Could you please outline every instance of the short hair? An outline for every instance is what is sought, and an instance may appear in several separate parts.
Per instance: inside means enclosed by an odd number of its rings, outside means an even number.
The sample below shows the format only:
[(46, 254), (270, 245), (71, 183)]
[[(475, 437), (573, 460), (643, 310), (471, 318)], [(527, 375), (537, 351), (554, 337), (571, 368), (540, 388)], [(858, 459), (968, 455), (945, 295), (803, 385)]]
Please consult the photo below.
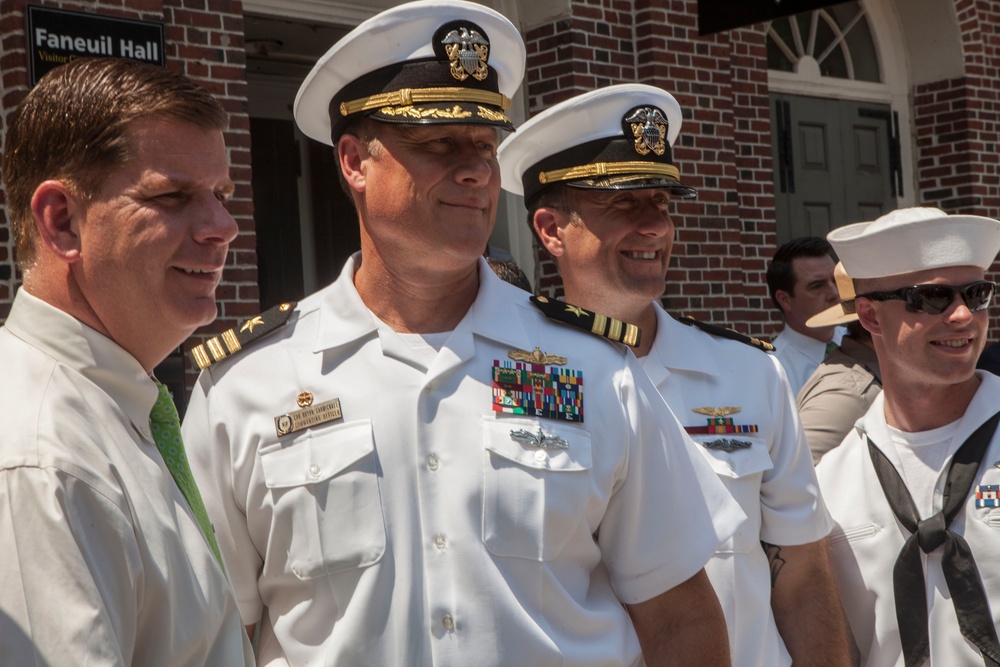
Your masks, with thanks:
[(574, 202), (574, 189), (562, 183), (558, 183), (537, 193), (531, 200), (526, 202), (528, 213), (526, 218), (528, 226), (537, 241), (541, 242), (534, 225), (534, 217), (539, 208), (552, 208), (566, 213), (572, 221), (580, 217)]
[(780, 246), (775, 253), (767, 269), (766, 278), (771, 299), (775, 307), (784, 312), (776, 298), (776, 294), (780, 289), (794, 295), (796, 277), (792, 266), (794, 259), (804, 257), (808, 258), (828, 256), (836, 262), (836, 255), (831, 245), (825, 238), (813, 236), (794, 238)]
[(345, 135), (351, 135), (359, 139), (365, 146), (367, 150), (377, 158), (380, 157), (381, 145), (378, 141), (378, 125), (385, 125), (365, 115), (362, 115), (349, 119), (339, 133), (334, 141), (334, 159), (339, 183), (342, 190), (353, 203), (353, 197), (352, 190), (345, 180), (339, 159), (338, 146), (340, 138)]
[(112, 171), (136, 158), (129, 130), (131, 122), (146, 119), (166, 119), (187, 122), (202, 128), (224, 130), (228, 124), (228, 114), (213, 96), (188, 77), (160, 67), (120, 58), (81, 58), (49, 71), (28, 94), (13, 114), (5, 138), (2, 171), (19, 264), (23, 269), (35, 261), (36, 231), (30, 203), (37, 187), (46, 180), (61, 180), (77, 196), (88, 200), (96, 195)]

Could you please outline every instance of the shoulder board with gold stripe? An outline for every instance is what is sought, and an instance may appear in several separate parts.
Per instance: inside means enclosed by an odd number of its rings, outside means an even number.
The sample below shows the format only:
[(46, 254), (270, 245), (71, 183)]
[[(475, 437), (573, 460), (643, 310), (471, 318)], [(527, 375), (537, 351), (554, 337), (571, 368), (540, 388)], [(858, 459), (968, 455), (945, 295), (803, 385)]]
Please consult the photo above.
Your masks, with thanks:
[(229, 329), (199, 345), (195, 346), (191, 351), (192, 358), (199, 369), (204, 369), (238, 352), (247, 346), (264, 337), (286, 324), (295, 308), (296, 302), (286, 302), (272, 308), (252, 318), (245, 320), (240, 326)]
[(638, 346), (641, 339), (641, 330), (637, 325), (626, 323), (619, 320), (586, 310), (580, 307), (555, 299), (543, 296), (530, 296), (531, 301), (547, 317), (588, 331), (611, 340), (633, 347)]
[(774, 345), (760, 339), (742, 334), (730, 328), (723, 328), (696, 320), (693, 318), (684, 316), (676, 319), (682, 323), (687, 325), (694, 326), (710, 334), (728, 339), (737, 341), (764, 351), (775, 351)]

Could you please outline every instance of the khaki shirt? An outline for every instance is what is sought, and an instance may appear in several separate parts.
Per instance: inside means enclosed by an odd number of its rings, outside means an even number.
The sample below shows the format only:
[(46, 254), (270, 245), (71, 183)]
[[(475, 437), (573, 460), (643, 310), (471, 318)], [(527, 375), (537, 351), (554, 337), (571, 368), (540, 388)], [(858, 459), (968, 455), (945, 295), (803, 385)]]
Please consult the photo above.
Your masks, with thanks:
[(798, 395), (797, 405), (814, 464), (818, 464), (823, 455), (840, 444), (858, 419), (863, 416), (881, 391), (881, 383), (877, 356), (873, 350), (846, 336), (838, 349), (830, 353), (805, 384)]

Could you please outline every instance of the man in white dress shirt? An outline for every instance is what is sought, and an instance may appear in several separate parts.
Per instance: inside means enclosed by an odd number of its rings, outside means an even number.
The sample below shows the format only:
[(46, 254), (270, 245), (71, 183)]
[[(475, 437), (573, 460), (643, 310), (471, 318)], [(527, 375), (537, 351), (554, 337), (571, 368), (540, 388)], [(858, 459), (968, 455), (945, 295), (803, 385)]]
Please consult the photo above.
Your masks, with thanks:
[[(493, 227), (500, 190), (497, 128), (511, 127), (505, 111), (522, 77), (525, 54), (517, 29), (499, 13), (475, 3), (437, 0), (399, 5), (361, 24), (322, 57), (299, 91), (294, 116), (306, 135), (336, 147), (341, 174), (358, 211), (362, 246), (334, 283), (299, 303), (278, 333), (202, 372), (183, 426), (214, 522), (245, 620), (258, 625), (261, 664), (332, 665), (578, 666), (655, 664), (722, 665), (729, 661), (722, 613), (702, 566), (735, 529), (740, 512), (705, 462), (692, 455), (683, 432), (634, 359), (622, 345), (546, 318), (524, 292), (496, 278), (481, 254)], [(594, 320), (588, 312), (560, 310), (565, 317)]]
[(0, 662), (6, 665), (239, 666), (254, 660), (202, 506), (185, 467), (167, 465), (184, 459), (181, 442), (164, 438), (153, 405), (174, 418), (166, 433), (179, 434), (170, 395), (151, 378), (152, 369), (199, 326), (216, 318), (215, 292), (237, 225), (223, 205), (233, 190), (223, 136), (228, 116), (212, 96), (178, 73), (124, 59), (80, 59), (49, 72), (18, 107), (6, 132), (3, 176), (23, 281), (0, 336), (0, 642)]
[(823, 539), (833, 525), (820, 497), (814, 471), (788, 386), (778, 362), (757, 342), (727, 330), (669, 316), (657, 301), (663, 292), (675, 231), (669, 212), (674, 197), (693, 197), (693, 189), (683, 184), (670, 152), (682, 123), (681, 107), (668, 92), (642, 84), (621, 84), (578, 96), (541, 112), (504, 141), (499, 153), (505, 188), (525, 197), (532, 229), (559, 265), (567, 301), (641, 326), (643, 336), (634, 350), (650, 378), (696, 443), (699, 454), (708, 461), (749, 518), (733, 538), (719, 549), (705, 567), (726, 614), (733, 664), (738, 667), (778, 667), (847, 664), (847, 638)]
[(921, 665), (972, 667), (1000, 665), (996, 627), (1000, 620), (1000, 461), (1000, 378), (974, 368), (987, 336), (988, 312), (996, 286), (983, 278), (1000, 249), (1000, 221), (969, 215), (948, 215), (933, 207), (896, 210), (872, 222), (858, 223), (834, 230), (828, 236), (855, 286), (854, 308), (861, 324), (871, 333), (881, 372), (883, 391), (839, 446), (824, 456), (818, 467), (820, 485), (837, 526), (830, 538), (833, 559), (850, 625), (864, 665), (873, 667), (917, 667)]
[(840, 302), (834, 274), (835, 262), (830, 244), (822, 237), (801, 237), (790, 241), (779, 247), (769, 264), (766, 277), (772, 301), (782, 314), (785, 324), (781, 333), (771, 342), (787, 376), (794, 397), (823, 360), (826, 354), (838, 345), (845, 331), (843, 327), (832, 326), (815, 328), (807, 327), (806, 320)]

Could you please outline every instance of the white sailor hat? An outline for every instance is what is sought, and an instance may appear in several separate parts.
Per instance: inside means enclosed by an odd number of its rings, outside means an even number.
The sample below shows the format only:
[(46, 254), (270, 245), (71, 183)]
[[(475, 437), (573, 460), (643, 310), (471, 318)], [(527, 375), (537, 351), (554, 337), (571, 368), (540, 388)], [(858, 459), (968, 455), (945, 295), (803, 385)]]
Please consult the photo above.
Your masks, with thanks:
[(990, 267), (1000, 250), (1000, 221), (985, 217), (966, 215), (949, 215), (937, 208), (915, 207), (895, 210), (871, 222), (856, 223), (832, 230), (827, 236), (848, 274), (856, 280), (885, 277), (937, 268), (956, 266), (977, 266), (985, 271)]
[(510, 21), (492, 9), (464, 0), (422, 0), (393, 7), (367, 20), (342, 38), (318, 61), (301, 86), (294, 102), (294, 115), (299, 128), (309, 137), (334, 146), (348, 120), (361, 114), (383, 122), (407, 124), (482, 124), (514, 129), (506, 112), (524, 74), (525, 47), (518, 31)]
[(548, 109), (529, 120), (500, 145), (499, 154), (502, 187), (515, 194), (523, 195), (528, 202), (545, 189), (560, 183), (579, 188), (604, 189), (668, 188), (676, 195), (687, 198), (695, 196), (695, 190), (681, 183), (679, 171), (672, 160), (672, 147), (680, 131), (682, 120), (681, 108), (672, 95), (658, 88), (641, 84), (621, 84), (607, 87), (571, 98)]
[(841, 302), (822, 311), (809, 318), (806, 322), (806, 326), (813, 328), (821, 328), (845, 324), (858, 319), (855, 309), (855, 299), (856, 295), (852, 278), (845, 270), (842, 262), (838, 262), (835, 267), (834, 274)]

